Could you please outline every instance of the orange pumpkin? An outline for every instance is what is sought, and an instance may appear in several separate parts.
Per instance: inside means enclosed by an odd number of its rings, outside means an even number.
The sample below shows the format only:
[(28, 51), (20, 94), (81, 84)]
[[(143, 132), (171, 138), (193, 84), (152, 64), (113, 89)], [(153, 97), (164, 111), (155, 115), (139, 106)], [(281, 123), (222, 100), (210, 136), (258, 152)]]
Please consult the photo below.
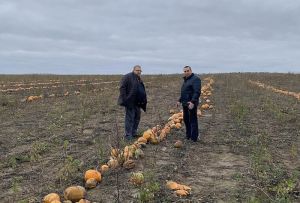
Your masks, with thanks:
[(85, 181), (86, 181), (91, 178), (93, 178), (98, 182), (102, 181), (101, 180), (101, 173), (96, 170), (89, 169), (91, 170), (87, 170), (85, 173)]
[(153, 134), (151, 129), (148, 130), (144, 132), (142, 137), (143, 137), (147, 140), (149, 140), (152, 134)]
[(60, 201), (60, 196), (56, 193), (51, 193), (47, 195), (43, 198), (43, 203), (50, 203), (54, 201), (55, 200)]
[(168, 189), (174, 190), (177, 189), (178, 185), (176, 182), (172, 181), (167, 181), (166, 185)]
[(203, 104), (201, 107), (201, 109), (208, 109), (209, 107), (209, 105), (207, 104)]

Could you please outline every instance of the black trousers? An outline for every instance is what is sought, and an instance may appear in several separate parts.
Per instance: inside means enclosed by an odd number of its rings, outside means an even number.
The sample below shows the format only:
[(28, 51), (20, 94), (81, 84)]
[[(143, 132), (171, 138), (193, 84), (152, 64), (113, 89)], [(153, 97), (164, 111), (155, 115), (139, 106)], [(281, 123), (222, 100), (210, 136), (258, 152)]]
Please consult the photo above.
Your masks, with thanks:
[(186, 138), (188, 139), (192, 139), (193, 141), (197, 141), (199, 134), (198, 126), (197, 113), (197, 105), (195, 105), (193, 109), (189, 110), (187, 106), (183, 106), (183, 117), (186, 128)]
[(126, 110), (125, 117), (125, 136), (127, 137), (131, 137), (136, 135), (138, 126), (140, 121), (141, 115), (141, 111), (140, 107), (136, 106), (131, 106), (133, 107), (125, 107), (125, 112)]

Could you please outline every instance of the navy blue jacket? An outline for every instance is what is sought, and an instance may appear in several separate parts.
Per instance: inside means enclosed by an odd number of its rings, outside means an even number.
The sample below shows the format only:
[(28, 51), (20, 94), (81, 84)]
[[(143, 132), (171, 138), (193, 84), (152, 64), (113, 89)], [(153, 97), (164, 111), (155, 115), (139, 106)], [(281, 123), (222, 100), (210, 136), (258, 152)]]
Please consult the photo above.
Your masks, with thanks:
[(141, 108), (145, 111), (146, 111), (147, 99), (147, 97), (144, 84), (143, 83), (139, 78), (137, 75), (132, 72), (130, 72), (123, 77), (120, 83), (120, 94), (118, 100), (118, 104), (122, 106), (128, 107), (132, 107), (137, 106)]
[(181, 95), (179, 99), (179, 102), (181, 102), (183, 106), (187, 106), (188, 105), (187, 102), (191, 102), (194, 104), (198, 105), (201, 92), (201, 79), (192, 73), (189, 77), (185, 78), (186, 77), (183, 77), (184, 81), (181, 88)]

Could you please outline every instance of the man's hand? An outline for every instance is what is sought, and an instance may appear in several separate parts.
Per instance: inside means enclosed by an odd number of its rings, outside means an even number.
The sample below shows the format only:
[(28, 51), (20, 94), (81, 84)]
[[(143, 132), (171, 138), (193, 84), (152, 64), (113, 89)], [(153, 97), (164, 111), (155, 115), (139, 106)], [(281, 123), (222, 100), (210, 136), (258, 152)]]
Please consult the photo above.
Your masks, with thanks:
[(180, 102), (177, 102), (176, 105), (177, 108), (179, 108), (180, 104)]
[(194, 104), (192, 102), (188, 102), (188, 107), (190, 110), (194, 108)]

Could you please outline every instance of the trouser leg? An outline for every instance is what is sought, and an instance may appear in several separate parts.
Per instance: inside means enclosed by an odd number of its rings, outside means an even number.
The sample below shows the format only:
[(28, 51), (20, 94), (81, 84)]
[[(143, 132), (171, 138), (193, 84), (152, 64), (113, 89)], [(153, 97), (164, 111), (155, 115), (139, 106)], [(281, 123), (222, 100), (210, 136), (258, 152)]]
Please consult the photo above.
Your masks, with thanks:
[(130, 107), (125, 107), (125, 136), (133, 136), (132, 132), (134, 124), (135, 113), (135, 109), (131, 107), (129, 108)]
[(199, 134), (198, 126), (197, 111), (197, 105), (195, 105), (193, 109), (189, 110), (190, 119), (191, 133), (191, 138), (193, 141), (197, 141)]
[(132, 136), (136, 136), (138, 127), (140, 121), (141, 115), (141, 110), (140, 108), (136, 106), (137, 107), (133, 107), (135, 108), (135, 113), (134, 122), (132, 130)]
[(188, 107), (185, 107), (184, 105), (183, 110), (183, 119), (185, 124), (186, 130), (186, 138), (189, 139), (191, 138), (191, 131), (190, 118), (189, 111)]

